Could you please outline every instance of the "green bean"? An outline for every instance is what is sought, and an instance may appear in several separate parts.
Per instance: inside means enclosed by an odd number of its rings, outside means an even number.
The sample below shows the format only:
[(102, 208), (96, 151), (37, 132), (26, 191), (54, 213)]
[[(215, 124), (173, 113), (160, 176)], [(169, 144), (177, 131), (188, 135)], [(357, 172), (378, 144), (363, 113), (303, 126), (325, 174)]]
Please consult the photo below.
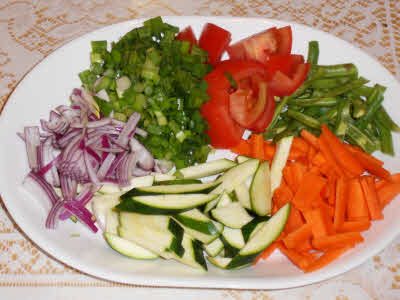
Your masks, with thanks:
[(377, 125), (379, 131), (380, 137), (379, 136), (380, 144), (380, 149), (383, 153), (388, 154), (392, 156), (394, 156), (394, 152), (392, 136), (390, 129), (386, 128), (379, 120), (375, 120), (375, 124)]
[(358, 74), (358, 70), (354, 64), (350, 63), (348, 64), (327, 65), (321, 65), (315, 66), (315, 70), (322, 70), (324, 74), (322, 78), (328, 78), (341, 77), (348, 76), (353, 78), (357, 78)]
[(361, 86), (369, 82), (368, 80), (362, 77), (347, 83), (338, 88), (332, 89), (325, 94), (325, 97), (333, 97), (341, 95), (345, 93)]
[(367, 111), (361, 120), (364, 128), (366, 123), (370, 122), (373, 117), (377, 111), (381, 106), (382, 103), (384, 99), (383, 94), (383, 88), (380, 87), (382, 86), (376, 85), (374, 89), (370, 95), (367, 99), (366, 103), (367, 105)]
[(329, 121), (333, 120), (337, 117), (337, 113), (338, 113), (337, 107), (333, 107), (322, 115), (322, 116), (318, 118), (319, 121), (323, 123), (329, 123)]
[(294, 105), (302, 107), (327, 106), (335, 106), (337, 103), (337, 98), (335, 97), (329, 97), (327, 98), (309, 98), (299, 99), (301, 98), (293, 99), (289, 100), (288, 104), (290, 105)]
[(339, 77), (337, 78), (327, 78), (315, 80), (312, 84), (311, 87), (317, 89), (327, 89), (336, 88), (341, 86), (346, 83), (347, 83), (353, 79), (350, 77)]
[(318, 41), (310, 41), (308, 47), (308, 53), (307, 62), (310, 62), (312, 66), (313, 65), (317, 65), (319, 57), (319, 46)]
[(284, 125), (280, 126), (277, 126), (273, 128), (272, 128), (264, 133), (264, 139), (269, 140), (269, 139), (273, 139), (274, 137), (287, 129), (288, 125)]
[(345, 100), (340, 100), (337, 106), (337, 116), (335, 125), (335, 129), (334, 131), (337, 136), (342, 139), (345, 137), (347, 129), (347, 122), (345, 121), (349, 120), (350, 110), (350, 102), (349, 102)]
[(268, 131), (273, 128), (275, 127), (276, 123), (278, 120), (278, 118), (283, 109), (286, 105), (290, 98), (287, 96), (286, 96), (278, 102), (275, 108), (275, 111), (270, 123), (266, 129), (264, 133), (264, 137), (270, 134)]
[(324, 75), (324, 71), (320, 69), (317, 69), (313, 71), (313, 68), (311, 68), (308, 77), (294, 93), (288, 97), (292, 98), (296, 98), (304, 93), (311, 85), (313, 81), (320, 79)]
[(359, 87), (351, 92), (358, 96), (367, 97), (372, 93), (373, 89), (373, 87), (371, 87), (363, 85), (364, 86)]
[(387, 128), (391, 130), (391, 131), (400, 132), (400, 128), (392, 119), (383, 107), (381, 106), (378, 110), (376, 114), (376, 116), (377, 120)]
[(366, 114), (367, 110), (367, 106), (365, 102), (360, 98), (359, 97), (357, 98), (351, 100), (351, 101), (353, 109), (352, 112), (352, 116), (354, 119), (358, 119), (362, 117)]
[(321, 122), (318, 120), (312, 117), (300, 112), (292, 110), (293, 109), (288, 109), (288, 113), (289, 117), (290, 117), (309, 127), (319, 129), (321, 126)]
[(306, 128), (306, 126), (296, 120), (292, 120), (287, 127), (287, 128), (278, 134), (274, 136), (273, 141), (273, 143), (275, 143), (282, 139), (282, 138), (290, 136), (296, 136), (302, 129)]
[(349, 136), (352, 141), (354, 141), (354, 144), (359, 146), (365, 151), (368, 153), (372, 153), (373, 151), (377, 150), (377, 146), (371, 138), (361, 129), (354, 125), (352, 121), (348, 120), (347, 123), (347, 127), (346, 136)]

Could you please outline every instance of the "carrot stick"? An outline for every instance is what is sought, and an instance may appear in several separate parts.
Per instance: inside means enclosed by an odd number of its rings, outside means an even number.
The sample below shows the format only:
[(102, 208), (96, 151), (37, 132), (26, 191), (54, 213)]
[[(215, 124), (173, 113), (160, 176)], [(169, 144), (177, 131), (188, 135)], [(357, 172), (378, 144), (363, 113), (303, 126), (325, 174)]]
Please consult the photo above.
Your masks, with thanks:
[(251, 155), (251, 147), (248, 141), (246, 140), (241, 139), (239, 143), (237, 145), (230, 149), (233, 152), (239, 155), (247, 156)]
[(312, 240), (312, 244), (315, 249), (326, 251), (327, 250), (339, 248), (355, 244), (363, 241), (364, 239), (363, 238), (359, 232), (346, 232), (328, 236), (321, 236)]
[(314, 157), (317, 153), (317, 152), (316, 148), (312, 147), (310, 147), (308, 153), (307, 152), (307, 157), (308, 163), (307, 163), (309, 167), (312, 166), (312, 161)]
[(306, 272), (310, 272), (318, 270), (334, 261), (344, 253), (354, 247), (351, 245), (349, 245), (344, 247), (327, 251), (317, 259), (312, 262), (305, 271)]
[[(384, 162), (367, 153), (363, 150), (360, 147), (348, 144), (344, 144), (344, 146), (358, 158), (362, 156), (364, 158), (363, 161), (366, 161), (371, 164), (383, 166), (384, 164)], [(361, 160), (360, 162), (362, 164), (363, 164)]]
[(348, 195), (350, 195), (347, 204), (347, 220), (351, 221), (355, 221), (363, 219), (369, 220), (369, 211), (359, 178), (354, 178), (349, 181), (348, 186)]
[(307, 152), (304, 152), (300, 150), (297, 148), (291, 147), (288, 158), (288, 160), (297, 160), (299, 159), (307, 156)]
[(303, 177), (300, 186), (291, 202), (299, 209), (303, 211), (310, 209), (313, 202), (319, 196), (322, 189), (327, 181), (322, 177), (309, 172), (307, 172)]
[(400, 194), (400, 184), (398, 183), (386, 183), (385, 185), (380, 188), (379, 188), (377, 192), (379, 201), (382, 208), (386, 206), (388, 204), (399, 194)]
[(264, 160), (264, 140), (262, 135), (252, 134), (249, 140), (251, 146), (252, 152), (252, 157), (262, 160)]
[(288, 219), (285, 226), (285, 232), (289, 234), (291, 232), (301, 227), (304, 223), (301, 213), (296, 207), (292, 206), (290, 211)]
[(317, 152), (314, 156), (312, 160), (312, 164), (318, 167), (322, 167), (323, 165), (327, 164), (327, 161), (322, 152)]
[(334, 206), (332, 206), (323, 201), (321, 202), (320, 208), (324, 210), (326, 214), (330, 219), (330, 221), (332, 224), (333, 227), (332, 219), (333, 220), (335, 214), (335, 210)]
[(324, 135), (321, 134), (319, 138), (318, 138), (320, 149), (329, 166), (334, 170), (339, 177), (343, 177), (345, 175), (343, 170), (339, 164), (336, 160), (332, 152), (328, 143), (325, 139)]
[(286, 248), (283, 244), (280, 244), (278, 247), (281, 252), (293, 262), (291, 263), (293, 263), (301, 269), (304, 270), (306, 270), (308, 266), (312, 263), (312, 260), (310, 258), (303, 255), (295, 250)]
[(264, 142), (264, 160), (272, 161), (273, 158), (275, 154), (276, 149), (275, 145), (273, 145), (265, 141)]
[(281, 184), (275, 191), (273, 197), (273, 201), (276, 205), (278, 209), (285, 205), (287, 203), (291, 201), (293, 197), (293, 193), (286, 183), (281, 183)]
[(332, 223), (329, 219), (329, 218), (326, 214), (320, 207), (316, 209), (304, 212), (303, 214), (306, 220), (307, 224), (310, 224), (311, 226), (312, 233), (314, 238), (317, 238), (322, 236), (326, 236), (331, 234), (334, 233)]
[(279, 242), (273, 242), (259, 255), (253, 264), (254, 266), (260, 259), (265, 260), (278, 248)]
[(361, 232), (369, 229), (371, 225), (371, 223), (368, 219), (368, 221), (347, 221), (343, 223), (343, 224), (338, 230), (339, 233), (352, 232)]
[(308, 143), (303, 139), (298, 137), (294, 137), (292, 144), (292, 148), (298, 149), (299, 150), (304, 153), (306, 153), (308, 152), (310, 147)]
[(342, 177), (338, 179), (336, 186), (336, 198), (335, 207), (334, 226), (335, 230), (336, 230), (342, 226), (344, 222), (347, 203), (348, 193), (347, 188), (347, 184), (344, 178)]
[(312, 231), (311, 224), (307, 224), (309, 223), (303, 225), (299, 228), (297, 230), (293, 231), (286, 236), (283, 240), (284, 243), (286, 247), (290, 249), (295, 248), (302, 242), (312, 237)]
[(313, 135), (313, 134), (308, 131), (304, 129), (300, 132), (300, 134), (304, 139), (305, 140), (316, 149), (320, 149), (319, 148), (318, 138)]
[(295, 248), (295, 250), (299, 251), (301, 254), (306, 255), (307, 251), (313, 250), (313, 247), (311, 243), (311, 239), (307, 239), (300, 242)]
[(382, 187), (387, 183), (389, 182), (383, 179), (382, 179), (380, 180), (375, 181), (375, 186), (378, 191), (381, 187)]
[(321, 128), (322, 132), (321, 136), (323, 136), (324, 141), (326, 141), (335, 157), (343, 169), (347, 170), (353, 174), (357, 176), (361, 175), (364, 171), (363, 167), (360, 163), (347, 149), (343, 144), (339, 138), (335, 136), (332, 132), (326, 125), (322, 124)]
[(383, 217), (381, 206), (375, 186), (374, 180), (372, 176), (363, 176), (360, 181), (369, 212), (372, 221), (373, 220), (382, 219)]
[(395, 183), (400, 183), (400, 173), (395, 173), (397, 174), (392, 174), (391, 177), (391, 181)]
[(328, 199), (328, 203), (331, 205), (335, 205), (336, 199), (336, 178), (333, 176), (329, 176), (328, 179), (328, 184), (330, 192)]
[(295, 188), (296, 192), (300, 186), (301, 183), (305, 174), (307, 171), (307, 166), (301, 163), (297, 162), (293, 162), (291, 165), (291, 169), (293, 176)]

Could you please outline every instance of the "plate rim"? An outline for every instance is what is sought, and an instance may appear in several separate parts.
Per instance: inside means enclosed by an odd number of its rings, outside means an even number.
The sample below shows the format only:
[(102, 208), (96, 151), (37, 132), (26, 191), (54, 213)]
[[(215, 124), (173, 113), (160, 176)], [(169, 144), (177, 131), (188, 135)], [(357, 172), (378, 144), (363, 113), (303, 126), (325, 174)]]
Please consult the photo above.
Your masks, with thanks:
[[(358, 266), (374, 255), (383, 250), (400, 233), (400, 229), (396, 232), (391, 232), (383, 242), (373, 248), (372, 254), (354, 257), (354, 260), (344, 265), (344, 267), (334, 272), (320, 272), (319, 278), (313, 279), (314, 276), (306, 276), (299, 280), (291, 279), (291, 284), (281, 284), (267, 285), (268, 279), (254, 278), (254, 282), (247, 281), (244, 287), (240, 285), (240, 279), (236, 277), (229, 278), (225, 277), (221, 283), (215, 283), (210, 286), (210, 283), (203, 281), (199, 284), (198, 279), (187, 279), (179, 284), (175, 278), (162, 278), (159, 275), (155, 280), (153, 275), (147, 276), (135, 277), (135, 281), (130, 281), (123, 278), (125, 276), (115, 276), (109, 280), (110, 275), (105, 271), (95, 268), (88, 268), (77, 263), (66, 256), (55, 254), (53, 248), (43, 247), (47, 241), (35, 235), (33, 237), (24, 230), (20, 218), (14, 209), (2, 195), (3, 202), (10, 216), (18, 226), (21, 234), (36, 246), (44, 253), (57, 261), (76, 269), (86, 275), (111, 282), (142, 285), (148, 286), (198, 288), (211, 288), (252, 289), (281, 289), (298, 287), (319, 282), (342, 274)], [(335, 39), (356, 50), (361, 52), (381, 66), (390, 80), (394, 81), (399, 89), (400, 85), (396, 77), (373, 56), (354, 45), (341, 38), (321, 30), (305, 25), (299, 23), (260, 17), (253, 17), (249, 18), (245, 17), (215, 16), (160, 16), (167, 22), (172, 22), (177, 23), (181, 20), (187, 19), (190, 20), (197, 19), (198, 23), (215, 22), (241, 21), (248, 22), (255, 21), (260, 22), (271, 23), (279, 25), (291, 25), (301, 30), (306, 30), (317, 31), (326, 36)], [(32, 66), (23, 76), (9, 96), (4, 106), (0, 116), (0, 125), (8, 111), (9, 101), (13, 101), (16, 91), (19, 91), (24, 82), (30, 78), (33, 70), (53, 57), (58, 55), (64, 47), (68, 47), (93, 34), (108, 30), (112, 27), (118, 27), (128, 23), (139, 24), (150, 18), (138, 18), (105, 26), (86, 33), (68, 42), (57, 48), (48, 55)], [(170, 284), (175, 280), (176, 284)], [(151, 281), (157, 281), (153, 285)]]

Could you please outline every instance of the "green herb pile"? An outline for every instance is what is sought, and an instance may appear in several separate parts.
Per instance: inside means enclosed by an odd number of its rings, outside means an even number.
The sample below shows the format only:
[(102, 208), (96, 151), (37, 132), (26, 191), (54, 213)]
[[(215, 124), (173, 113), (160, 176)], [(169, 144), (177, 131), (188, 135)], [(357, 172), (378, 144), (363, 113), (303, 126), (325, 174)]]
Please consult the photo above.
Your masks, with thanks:
[(99, 106), (102, 115), (107, 116), (112, 113), (114, 118), (124, 121), (135, 111), (142, 114), (140, 126), (149, 133), (147, 137), (142, 137), (141, 141), (156, 158), (173, 161), (178, 169), (187, 166), (205, 161), (210, 150), (208, 146), (209, 140), (205, 132), (208, 126), (201, 116), (199, 111), (203, 103), (208, 100), (207, 83), (202, 79), (212, 68), (207, 62), (208, 54), (203, 50), (195, 45), (191, 46), (189, 42), (175, 41), (175, 35), (180, 31), (177, 27), (164, 23), (160, 17), (145, 21), (143, 26), (134, 29), (126, 34), (117, 42), (111, 44), (111, 51), (107, 51), (107, 41), (93, 41), (90, 57), (91, 62), (90, 69), (83, 71), (79, 75), (83, 85), (96, 94), (95, 99)]
[(265, 138), (277, 141), (286, 136), (297, 135), (304, 128), (319, 136), (322, 122), (326, 125), (341, 139), (360, 147), (369, 153), (379, 150), (385, 154), (394, 155), (392, 132), (400, 132), (400, 128), (390, 117), (382, 105), (386, 88), (378, 84), (368, 87), (369, 80), (358, 76), (358, 71), (355, 65), (351, 63), (327, 66), (318, 64), (319, 49), (318, 42), (312, 40), (309, 44), (308, 60), (311, 64), (309, 75), (300, 87), (291, 95), (277, 100), (275, 113), (272, 121), (264, 134)]

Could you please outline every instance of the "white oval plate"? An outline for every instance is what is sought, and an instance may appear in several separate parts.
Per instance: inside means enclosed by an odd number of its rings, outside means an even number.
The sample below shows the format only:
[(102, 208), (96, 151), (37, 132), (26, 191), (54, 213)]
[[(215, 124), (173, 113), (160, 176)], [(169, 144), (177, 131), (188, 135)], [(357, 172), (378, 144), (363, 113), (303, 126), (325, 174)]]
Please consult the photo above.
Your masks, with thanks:
[[(41, 200), (29, 194), (21, 187), (21, 183), (28, 170), (27, 158), (23, 144), (16, 135), (16, 131), (22, 131), (23, 127), (34, 124), (38, 125), (41, 118), (48, 119), (49, 110), (60, 104), (66, 103), (73, 88), (81, 85), (77, 73), (89, 67), (90, 40), (102, 40), (115, 41), (134, 27), (141, 25), (143, 20), (135, 20), (103, 28), (79, 38), (52, 53), (29, 73), (14, 91), (0, 118), (0, 138), (2, 145), (0, 149), (0, 189), (1, 195), (11, 215), (23, 231), (43, 250), (57, 259), (85, 273), (112, 281), (142, 285), (219, 288), (256, 289), (279, 289), (300, 286), (324, 280), (347, 271), (363, 262), (383, 249), (400, 232), (400, 201), (394, 201), (384, 210), (385, 220), (374, 222), (371, 229), (364, 234), (365, 241), (333, 263), (319, 271), (307, 274), (302, 273), (277, 251), (266, 261), (240, 271), (224, 271), (211, 266), (206, 274), (175, 262), (159, 260), (153, 261), (140, 261), (127, 258), (120, 255), (107, 246), (100, 233), (93, 234), (83, 225), (70, 222), (61, 222), (56, 230), (46, 230), (44, 226), (47, 211)], [(400, 120), (400, 106), (398, 99), (400, 92), (400, 85), (391, 74), (376, 61), (363, 52), (344, 41), (317, 30), (296, 24), (291, 24), (294, 38), (293, 52), (306, 55), (308, 41), (317, 39), (320, 43), (320, 63), (327, 64), (354, 62), (359, 69), (360, 74), (375, 83), (379, 83), (388, 87), (385, 97), (385, 105), (395, 120)], [(274, 20), (212, 17), (165, 17), (164, 20), (181, 28), (191, 25), (198, 37), (205, 22), (212, 22), (230, 31), (234, 41), (273, 26), (284, 26), (289, 24)], [(381, 157), (390, 171), (400, 171), (400, 158)], [(399, 153), (399, 136), (394, 135), (395, 151)], [(227, 151), (222, 151), (218, 155), (229, 155)], [(80, 234), (72, 238), (71, 234)]]

